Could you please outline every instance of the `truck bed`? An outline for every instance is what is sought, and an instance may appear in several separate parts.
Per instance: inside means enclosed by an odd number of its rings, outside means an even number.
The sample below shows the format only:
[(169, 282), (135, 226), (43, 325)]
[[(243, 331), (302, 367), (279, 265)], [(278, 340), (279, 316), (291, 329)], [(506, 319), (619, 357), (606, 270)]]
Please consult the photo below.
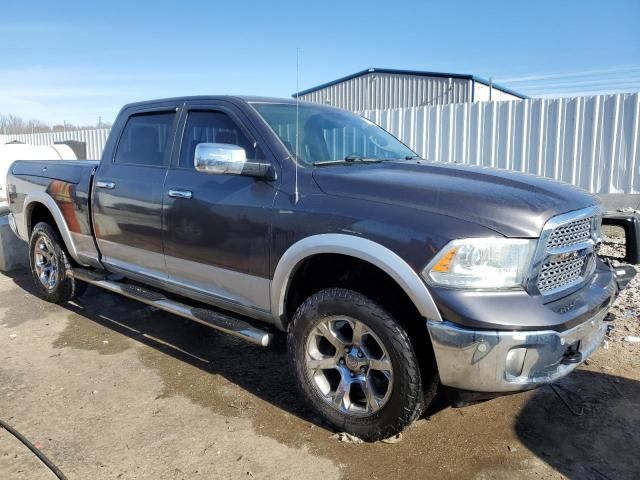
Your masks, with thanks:
[(80, 183), (91, 171), (99, 165), (99, 161), (87, 160), (74, 160), (70, 161), (52, 160), (39, 160), (37, 161), (18, 161), (14, 162), (10, 170), (13, 175), (40, 177), (76, 184)]
[(70, 253), (78, 263), (91, 265), (91, 259), (97, 256), (91, 223), (90, 210), (90, 199), (92, 175), (99, 162), (82, 160), (74, 161), (49, 160), (17, 161), (11, 165), (7, 181), (10, 194), (10, 207), (15, 219), (17, 234), (27, 242), (33, 222), (43, 221), (45, 214), (52, 215)]

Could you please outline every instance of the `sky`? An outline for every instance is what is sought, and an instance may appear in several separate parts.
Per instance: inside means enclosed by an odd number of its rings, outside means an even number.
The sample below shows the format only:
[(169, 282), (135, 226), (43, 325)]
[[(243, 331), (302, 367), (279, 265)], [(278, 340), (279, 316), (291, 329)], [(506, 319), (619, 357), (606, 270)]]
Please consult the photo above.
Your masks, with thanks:
[(205, 94), (248, 94), (288, 97), (296, 91), (296, 56), (299, 51), (299, 89), (305, 89), (371, 67), (475, 74), (530, 96), (567, 96), (640, 91), (640, 0), (513, 1), (344, 0), (300, 1), (156, 1), (132, 0), (74, 1), (0, 0), (0, 112), (55, 123), (95, 124), (100, 119), (112, 122), (123, 104), (133, 101), (174, 96)]

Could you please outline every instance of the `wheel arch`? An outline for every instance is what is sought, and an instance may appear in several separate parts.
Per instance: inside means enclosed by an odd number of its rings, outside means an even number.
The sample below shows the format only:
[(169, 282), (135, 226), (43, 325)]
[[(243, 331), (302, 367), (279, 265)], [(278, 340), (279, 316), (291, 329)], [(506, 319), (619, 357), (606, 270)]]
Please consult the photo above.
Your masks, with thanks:
[(34, 225), (32, 219), (34, 212), (43, 208), (47, 211), (55, 223), (51, 226), (57, 230), (65, 246), (67, 251), (75, 261), (78, 261), (78, 255), (77, 250), (61, 210), (52, 197), (44, 192), (28, 194), (25, 200), (23, 211), (22, 232), (24, 232), (24, 239), (28, 242)]
[(389, 276), (405, 293), (420, 314), (427, 319), (436, 320), (442, 320), (438, 309), (426, 285), (416, 272), (398, 255), (384, 246), (370, 240), (352, 235), (340, 234), (321, 234), (304, 238), (291, 246), (280, 259), (275, 271), (271, 286), (271, 304), (275, 323), (280, 329), (285, 330), (288, 322), (286, 303), (292, 280), (300, 267), (306, 260), (321, 254), (336, 254), (355, 258), (376, 267)]

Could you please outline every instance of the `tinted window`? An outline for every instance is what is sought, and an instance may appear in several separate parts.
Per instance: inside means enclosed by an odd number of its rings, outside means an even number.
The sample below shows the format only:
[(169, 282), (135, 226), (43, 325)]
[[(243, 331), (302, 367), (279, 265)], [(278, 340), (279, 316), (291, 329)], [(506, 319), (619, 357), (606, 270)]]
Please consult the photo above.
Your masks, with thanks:
[(168, 164), (169, 158), (167, 152), (170, 147), (171, 128), (174, 120), (175, 113), (155, 113), (153, 114), (136, 115), (129, 118), (125, 127), (115, 155), (114, 163), (151, 166), (164, 166)]
[(356, 156), (386, 160), (397, 160), (416, 155), (412, 151), (389, 133), (368, 120), (346, 111), (326, 106), (304, 104), (297, 107), (292, 103), (281, 104), (253, 103), (252, 105), (276, 133), (293, 156), (297, 153), (298, 159), (302, 162), (310, 165), (317, 162), (336, 161), (347, 161), (348, 157)]
[(186, 125), (182, 141), (180, 157), (180, 168), (193, 168), (194, 164), (194, 155), (196, 147), (199, 143), (220, 143), (237, 145), (244, 148), (248, 159), (253, 160), (260, 155), (242, 131), (230, 117), (225, 113), (217, 111), (194, 111), (189, 114)]

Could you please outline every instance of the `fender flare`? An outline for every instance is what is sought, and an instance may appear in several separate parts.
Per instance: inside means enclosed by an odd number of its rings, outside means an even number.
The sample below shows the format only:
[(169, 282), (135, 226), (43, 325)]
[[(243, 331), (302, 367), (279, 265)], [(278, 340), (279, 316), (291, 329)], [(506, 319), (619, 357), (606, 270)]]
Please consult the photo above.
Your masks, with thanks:
[(78, 258), (78, 253), (71, 234), (63, 215), (59, 207), (51, 196), (44, 192), (35, 192), (27, 195), (24, 202), (22, 225), (23, 239), (29, 243), (29, 232), (28, 228), (34, 204), (39, 203), (44, 205), (49, 211), (56, 222), (56, 226), (69, 253), (76, 262), (81, 263)]
[(425, 283), (415, 271), (400, 257), (395, 253), (382, 245), (364, 238), (345, 234), (319, 234), (302, 239), (292, 245), (287, 250), (278, 262), (271, 285), (271, 306), (275, 322), (279, 328), (284, 329), (285, 318), (285, 301), (291, 279), (303, 261), (317, 254), (342, 254), (360, 259), (378, 267), (390, 276), (403, 290), (411, 300), (421, 315), (427, 319), (441, 321), (440, 313)]

